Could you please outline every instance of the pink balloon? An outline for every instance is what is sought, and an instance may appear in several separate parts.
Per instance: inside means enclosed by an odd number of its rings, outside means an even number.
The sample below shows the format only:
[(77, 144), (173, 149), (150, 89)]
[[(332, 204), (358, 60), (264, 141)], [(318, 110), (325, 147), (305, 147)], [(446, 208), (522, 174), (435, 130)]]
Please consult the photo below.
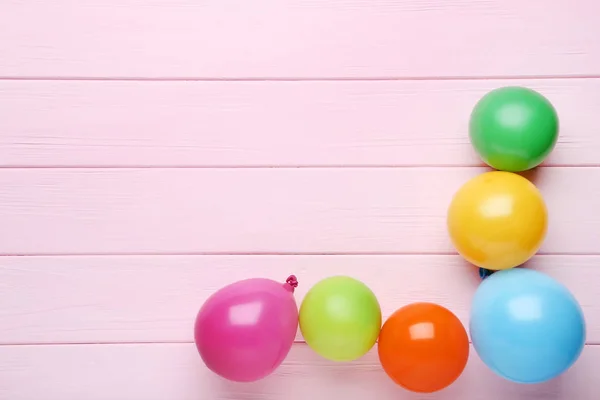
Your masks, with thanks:
[(298, 281), (291, 275), (284, 284), (268, 279), (257, 278), (239, 281), (223, 288), (216, 292), (204, 303), (197, 316), (195, 326), (195, 340), (198, 351), (207, 367), (217, 374), (227, 379), (242, 382), (256, 381), (272, 373), (282, 362), (289, 352), (294, 341), (298, 325), (298, 310), (293, 294)]

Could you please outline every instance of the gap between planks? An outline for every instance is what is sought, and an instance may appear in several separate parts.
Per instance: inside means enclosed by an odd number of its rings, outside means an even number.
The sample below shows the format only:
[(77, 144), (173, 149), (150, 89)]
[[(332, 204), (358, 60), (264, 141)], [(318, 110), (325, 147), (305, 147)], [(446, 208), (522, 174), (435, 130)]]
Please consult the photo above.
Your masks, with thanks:
[(118, 82), (347, 82), (376, 81), (470, 81), (505, 80), (571, 80), (594, 79), (600, 78), (600, 74), (591, 74), (561, 75), (557, 74), (555, 75), (500, 75), (478, 76), (436, 76), (426, 77), (412, 76), (404, 77), (400, 76), (372, 77), (365, 76), (361, 77), (268, 77), (243, 77), (235, 78), (231, 77), (227, 78), (193, 77), (113, 77), (107, 76), (103, 77), (83, 76), (64, 77), (58, 76), (26, 76), (20, 77), (0, 76), (0, 81), (79, 81), (84, 82), (89, 81), (93, 82), (97, 81)]
[[(164, 166), (142, 165), (31, 165), (26, 165), (12, 166), (0, 165), (0, 170), (42, 170), (46, 169), (69, 170), (101, 169), (114, 170), (137, 170), (141, 169), (152, 170), (171, 170), (202, 169), (226, 170), (237, 169), (271, 169), (284, 170), (313, 169), (435, 169), (458, 168), (486, 168), (490, 171), (494, 170), (490, 168), (482, 163), (480, 165), (464, 164), (466, 165), (443, 164), (426, 164), (404, 165), (375, 164), (371, 165), (367, 164), (355, 165), (244, 165), (222, 165), (218, 166), (210, 165), (172, 165)], [(580, 165), (576, 164), (559, 164), (542, 165), (534, 170), (554, 168), (576, 168), (580, 169), (595, 168), (600, 168), (600, 163)]]
[[(189, 345), (195, 343), (191, 341), (145, 341), (123, 342), (103, 342), (96, 341), (92, 342), (56, 342), (20, 343), (0, 343), (0, 347), (32, 347), (55, 346), (62, 346), (66, 347), (75, 346), (124, 346), (147, 345)], [(600, 346), (600, 342), (586, 342), (585, 347)], [(301, 339), (295, 339), (293, 343), (299, 345), (306, 344), (306, 341)], [(472, 344), (472, 343), (469, 339), (469, 343)]]
[[(243, 257), (248, 256), (253, 257), (268, 256), (287, 257), (310, 256), (371, 256), (375, 257), (379, 256), (383, 257), (390, 256), (457, 256), (456, 252), (411, 252), (407, 251), (403, 252), (357, 252), (346, 251), (342, 252), (121, 252), (99, 253), (87, 253), (83, 252), (75, 253), (61, 253), (57, 252), (49, 253), (30, 253), (16, 254), (6, 253), (0, 254), (0, 257), (36, 258), (47, 257), (107, 257), (164, 256), (168, 257), (187, 256), (224, 256)], [(599, 256), (600, 252), (557, 252), (539, 251), (535, 256), (571, 256), (575, 257), (580, 256)]]

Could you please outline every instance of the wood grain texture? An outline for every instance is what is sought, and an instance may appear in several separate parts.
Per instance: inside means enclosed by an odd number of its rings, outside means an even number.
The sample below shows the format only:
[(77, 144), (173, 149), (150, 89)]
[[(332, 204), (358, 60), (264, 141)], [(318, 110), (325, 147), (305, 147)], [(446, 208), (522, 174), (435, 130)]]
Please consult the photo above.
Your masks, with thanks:
[(600, 79), (570, 79), (564, 80), (427, 81), (295, 82), (188, 82), (0, 81), (0, 166), (360, 166), (483, 165), (469, 143), (468, 122), (473, 105), (488, 91), (501, 86), (522, 85), (538, 90), (551, 100), (559, 113), (561, 128), (558, 144), (545, 165), (598, 165), (600, 149), (597, 115), (600, 98)]
[(131, 400), (162, 400), (166, 399), (189, 400), (303, 400), (308, 399), (325, 400), (333, 398), (364, 399), (376, 396), (380, 400), (406, 399), (411, 400), (559, 400), (570, 398), (581, 400), (598, 400), (597, 366), (600, 361), (600, 346), (587, 346), (574, 366), (562, 376), (544, 384), (532, 385), (521, 385), (502, 380), (485, 367), (473, 351), (463, 374), (453, 385), (437, 393), (426, 395), (408, 392), (396, 385), (385, 375), (378, 362), (376, 351), (372, 351), (360, 360), (350, 363), (333, 363), (320, 358), (304, 344), (294, 345), (284, 364), (272, 375), (261, 381), (249, 384), (239, 384), (223, 381), (204, 367), (193, 344), (167, 344), (137, 345), (53, 346), (0, 346), (0, 398), (15, 400), (39, 400), (42, 392), (45, 399), (78, 400), (104, 400), (108, 399)]
[[(256, 277), (264, 277), (283, 282), (288, 275), (296, 274), (300, 283), (295, 295), (299, 306), (307, 291), (321, 279), (334, 275), (348, 275), (365, 282), (378, 297), (385, 318), (397, 309), (412, 302), (425, 301), (438, 303), (450, 309), (468, 326), (471, 299), (480, 281), (477, 270), (457, 256), (416, 256), (145, 256), (71, 257), (0, 257), (0, 344), (55, 343), (193, 342), (193, 321), (202, 303), (216, 290), (237, 280)], [(600, 343), (600, 307), (596, 282), (600, 279), (600, 256), (537, 256), (526, 265), (548, 274), (567, 286), (582, 305), (586, 318), (588, 343)]]
[[(445, 254), (454, 252), (446, 230), (446, 210), (455, 191), (470, 178), (487, 170), (482, 168), (430, 168), (187, 169), (0, 169), (0, 222), (4, 228), (0, 232), (0, 254), (153, 254), (328, 253), (412, 253)], [(545, 196), (549, 212), (549, 231), (541, 251), (545, 254), (586, 253), (598, 254), (597, 233), (600, 229), (600, 220), (593, 199), (600, 195), (600, 168), (545, 168), (529, 174)]]
[[(599, 400), (600, 339), (599, 251), (600, 141), (596, 119), (600, 103), (600, 2), (593, 0), (103, 0), (0, 0), (0, 400), (331, 400), (398, 400)], [(540, 187), (548, 203), (550, 228), (541, 252), (527, 264), (562, 281), (580, 301), (587, 320), (587, 344), (580, 360), (564, 376), (543, 385), (517, 385), (499, 379), (472, 353), (465, 374), (447, 390), (433, 395), (414, 395), (395, 386), (382, 371), (374, 351), (352, 364), (335, 364), (317, 357), (299, 336), (283, 366), (265, 381), (243, 385), (223, 382), (204, 367), (192, 343), (192, 324), (198, 308), (215, 290), (235, 280), (259, 276), (282, 280), (292, 273), (298, 275), (297, 303), (320, 278), (345, 273), (366, 282), (377, 294), (385, 316), (409, 302), (431, 301), (447, 306), (467, 325), (471, 298), (479, 282), (476, 269), (454, 253), (445, 228), (445, 213), (453, 193), (468, 179), (485, 170), (468, 142), (467, 122), (474, 103), (488, 90), (509, 84), (537, 88), (556, 105), (561, 123), (560, 141), (545, 166), (526, 175)]]
[(13, 1), (3, 2), (3, 19), (0, 25), (0, 77), (132, 77), (161, 78), (165, 77), (228, 78), (435, 77), (553, 75), (576, 76), (600, 73), (600, 49), (597, 45), (600, 29), (597, 23), (598, 3), (594, 0), (553, 0), (481, 0), (475, 1), (453, 0), (331, 0), (327, 1), (301, 0), (278, 1), (274, 0), (175, 0), (61, 0), (53, 1), (37, 0)]

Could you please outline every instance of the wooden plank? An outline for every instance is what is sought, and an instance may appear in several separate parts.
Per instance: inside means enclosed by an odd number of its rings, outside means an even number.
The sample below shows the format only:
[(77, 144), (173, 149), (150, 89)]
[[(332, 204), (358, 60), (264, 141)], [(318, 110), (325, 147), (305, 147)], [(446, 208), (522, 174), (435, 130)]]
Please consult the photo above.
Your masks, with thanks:
[[(431, 301), (448, 307), (468, 326), (472, 295), (480, 282), (477, 270), (457, 256), (408, 256), (124, 256), (83, 257), (0, 257), (0, 344), (53, 343), (193, 342), (193, 322), (200, 306), (217, 289), (238, 280), (254, 277), (264, 277), (282, 281), (290, 274), (296, 274), (300, 283), (295, 295), (299, 305), (308, 290), (318, 281), (331, 275), (349, 275), (361, 280), (371, 288), (378, 297), (385, 318), (401, 306), (418, 301)], [(527, 265), (555, 277), (570, 289), (583, 307), (587, 322), (587, 343), (600, 343), (600, 304), (596, 283), (600, 277), (600, 256), (537, 256)], [(296, 340), (303, 341), (299, 334)]]
[[(0, 254), (169, 254), (356, 253), (417, 253), (440, 254), (454, 253), (446, 231), (446, 211), (453, 194), (465, 181), (486, 170), (479, 168), (408, 168), (192, 169), (0, 169)], [(597, 234), (600, 229), (600, 220), (594, 199), (600, 196), (600, 168), (545, 168), (531, 175), (545, 196), (549, 211), (549, 232), (541, 250), (545, 254), (598, 253)]]
[(501, 86), (522, 85), (538, 90), (549, 98), (558, 110), (561, 126), (559, 142), (545, 165), (599, 165), (600, 137), (597, 133), (597, 109), (600, 102), (600, 79), (565, 80), (425, 81), (298, 82), (188, 82), (0, 81), (0, 166), (321, 166), (364, 166), (483, 165), (470, 146), (468, 135), (468, 119), (474, 104), (488, 91)]
[(483, 1), (444, 0), (338, 1), (290, 0), (285, 2), (269, 0), (204, 0), (151, 1), (129, 0), (63, 0), (51, 1), (27, 0), (4, 2), (2, 15), (6, 16), (0, 25), (0, 77), (46, 77), (187, 78), (288, 78), (423, 77), (557, 75), (574, 76), (600, 73), (600, 49), (597, 45), (600, 29), (597, 23), (598, 1), (491, 0)]
[(600, 361), (600, 346), (587, 346), (574, 366), (563, 375), (549, 382), (535, 385), (520, 385), (503, 380), (490, 371), (472, 351), (465, 371), (453, 385), (437, 393), (426, 395), (408, 392), (393, 383), (385, 374), (379, 364), (376, 352), (372, 351), (360, 360), (350, 363), (333, 363), (319, 358), (304, 344), (294, 345), (284, 364), (272, 375), (260, 381), (248, 384), (230, 383), (219, 378), (204, 367), (192, 344), (139, 344), (135, 345), (45, 346), (0, 346), (0, 398), (15, 400), (37, 400), (41, 398), (69, 400), (103, 400), (108, 399), (131, 400), (198, 400), (272, 400), (287, 399), (292, 400), (341, 398), (351, 400), (360, 400), (371, 397), (376, 393), (378, 399), (439, 400), (544, 400), (570, 398), (581, 400), (596, 400), (599, 392), (597, 366)]

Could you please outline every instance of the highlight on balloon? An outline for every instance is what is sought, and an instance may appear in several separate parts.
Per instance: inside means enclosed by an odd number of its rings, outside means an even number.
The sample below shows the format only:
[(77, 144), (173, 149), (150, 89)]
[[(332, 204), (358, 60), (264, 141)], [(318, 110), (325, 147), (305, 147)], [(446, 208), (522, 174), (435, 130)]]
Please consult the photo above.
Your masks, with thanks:
[(298, 331), (316, 355), (333, 362), (352, 362), (376, 347), (381, 369), (399, 388), (418, 393), (430, 393), (445, 389), (461, 377), (471, 357), (477, 355), (491, 371), (505, 380), (522, 384), (542, 383), (560, 376), (578, 360), (585, 346), (586, 324), (581, 306), (568, 288), (549, 275), (527, 268), (526, 263), (541, 249), (548, 230), (548, 210), (542, 192), (531, 182), (517, 173), (539, 166), (550, 155), (557, 141), (559, 124), (556, 110), (546, 98), (531, 89), (519, 87), (493, 89), (479, 100), (470, 117), (469, 138), (483, 162), (495, 169), (472, 177), (460, 187), (449, 201), (446, 224), (450, 241), (459, 255), (475, 266), (482, 280), (473, 290), (468, 327), (450, 310), (432, 302), (418, 302), (403, 305), (384, 319), (380, 303), (375, 293), (364, 283), (350, 276), (324, 277), (309, 289), (298, 307), (294, 294), (298, 282), (293, 274), (282, 282), (261, 278), (248, 279), (232, 283), (210, 296), (198, 311), (194, 328), (194, 336), (198, 352), (208, 368), (216, 374), (230, 381), (249, 382), (263, 379), (279, 368), (291, 349)]

